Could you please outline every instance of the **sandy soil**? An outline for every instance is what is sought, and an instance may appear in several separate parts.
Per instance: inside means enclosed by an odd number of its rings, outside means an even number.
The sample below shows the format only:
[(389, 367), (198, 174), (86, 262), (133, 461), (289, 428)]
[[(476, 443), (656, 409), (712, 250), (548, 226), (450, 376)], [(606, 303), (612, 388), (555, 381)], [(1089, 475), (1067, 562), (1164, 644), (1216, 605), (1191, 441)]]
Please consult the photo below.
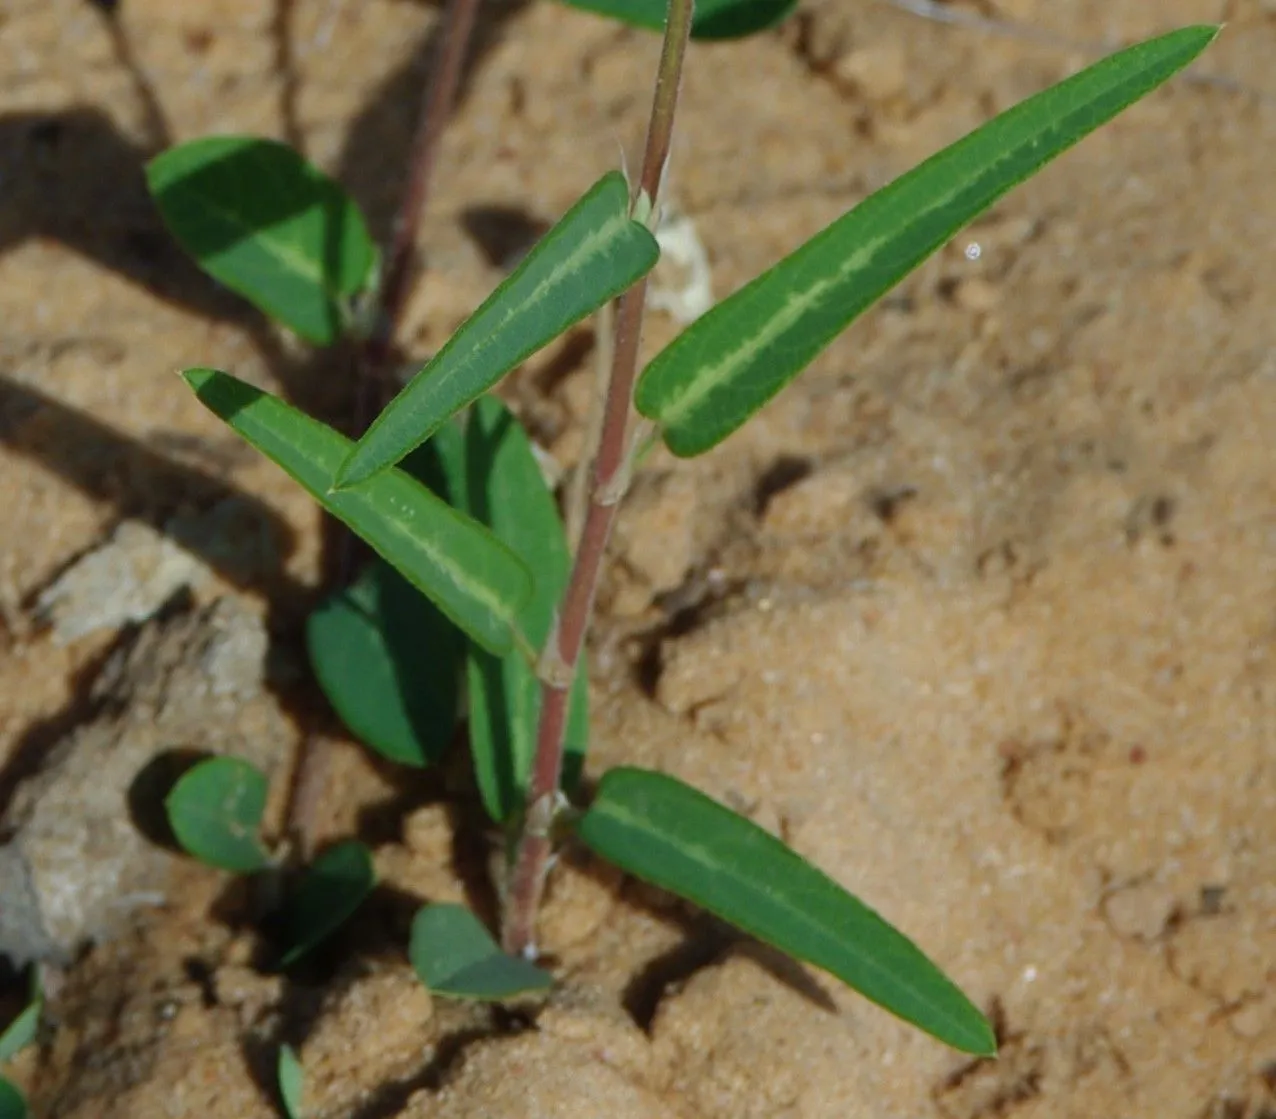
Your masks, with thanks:
[[(300, 1048), (312, 1117), (839, 1117), (1259, 1119), (1276, 1113), (1276, 479), (1270, 448), (1276, 423), (1275, 15), (1269, 2), (1239, 0), (1227, 33), (1199, 68), (1225, 83), (1177, 81), (998, 206), (841, 339), (747, 431), (699, 462), (654, 457), (625, 512), (594, 649), (595, 773), (622, 759), (676, 771), (775, 830), (914, 936), (997, 1020), (1001, 1060), (965, 1062), (837, 987), (733, 937), (681, 906), (577, 858), (558, 874), (542, 932), (564, 980), (549, 1005), (530, 1015), (431, 1003), (402, 958), (404, 916), (418, 900), (466, 897), (454, 813), (431, 785), (375, 766), (344, 742), (325, 828), (373, 841), (386, 893), (310, 974), (289, 983), (256, 971), (242, 900), (215, 876), (179, 863), (160, 905), (66, 970), (42, 1043), (15, 1066), (40, 1115), (79, 1119), (274, 1116), (269, 1067), (281, 1039)], [(217, 364), (328, 413), (341, 406), (344, 364), (303, 352), (185, 266), (163, 237), (141, 186), (140, 161), (166, 143), (222, 130), (290, 137), (350, 187), (385, 234), (438, 12), (407, 0), (299, 0), (285, 51), (271, 6), (246, 0), (124, 2), (119, 35), (83, 0), (8, 0), (0, 14), (0, 715), (0, 790), (88, 715), (84, 689), (119, 635), (110, 628), (62, 642), (36, 617), (39, 592), (124, 520), (163, 528), (233, 498), (273, 544), (256, 564), (208, 547), (198, 600), (231, 594), (266, 619), (281, 665), (271, 684), (294, 726), (323, 724), (322, 706), (297, 672), (299, 619), (319, 577), (319, 519), (299, 490), (240, 446), (171, 376), (183, 364)], [(726, 293), (912, 162), (1087, 60), (1077, 43), (1120, 41), (1220, 14), (1207, 0), (989, 0), (976, 10), (1057, 35), (1045, 43), (923, 21), (879, 0), (812, 0), (781, 33), (693, 50), (672, 188), (708, 249), (716, 291)], [(501, 231), (550, 221), (640, 137), (657, 42), (555, 4), (491, 4), (423, 232), (431, 273), (410, 309), (409, 347), (427, 355), (500, 277)], [(575, 456), (590, 379), (587, 330), (515, 375), (508, 390), (534, 432), (566, 464)], [(652, 347), (675, 328), (659, 318), (648, 333)]]

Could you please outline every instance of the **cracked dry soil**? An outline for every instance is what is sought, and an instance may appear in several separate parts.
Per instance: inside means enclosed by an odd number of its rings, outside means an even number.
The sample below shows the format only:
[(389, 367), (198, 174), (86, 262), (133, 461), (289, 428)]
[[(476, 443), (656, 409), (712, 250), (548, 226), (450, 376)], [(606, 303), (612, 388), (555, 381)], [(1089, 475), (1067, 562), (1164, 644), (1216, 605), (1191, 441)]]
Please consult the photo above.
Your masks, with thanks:
[[(338, 416), (347, 382), (341, 356), (305, 354), (185, 265), (160, 231), (141, 186), (140, 161), (167, 142), (222, 130), (291, 137), (347, 183), (385, 235), (438, 11), (406, 0), (296, 0), (285, 43), (272, 6), (252, 0), (124, 2), (117, 34), (85, 0), (8, 0), (0, 14), (0, 474), (0, 792), (10, 800), (66, 739), (116, 744), (128, 722), (101, 683), (163, 619), (56, 641), (35, 608), (43, 589), (126, 521), (168, 532), (232, 501), (260, 547), (254, 554), (186, 539), (206, 568), (192, 611), (225, 596), (264, 619), (272, 645), (252, 725), (161, 723), (208, 740), (282, 727), (260, 748), (284, 766), (302, 729), (339, 740), (325, 834), (360, 833), (375, 845), (383, 892), (312, 972), (287, 983), (261, 972), (244, 920), (253, 900), (190, 864), (172, 863), (160, 894), (62, 972), (44, 1037), (13, 1069), (42, 1117), (101, 1119), (273, 1116), (270, 1064), (281, 1039), (300, 1047), (314, 1119), (593, 1116), (758, 1119), (835, 1117), (1269, 1119), (1276, 1111), (1276, 410), (1276, 210), (1272, 5), (1240, 0), (1203, 67), (1236, 87), (1179, 82), (1137, 107), (996, 208), (840, 339), (756, 424), (702, 461), (652, 457), (618, 531), (593, 657), (594, 772), (623, 759), (676, 771), (775, 830), (914, 936), (996, 1018), (1004, 1050), (999, 1062), (965, 1063), (845, 991), (578, 857), (557, 874), (542, 933), (564, 980), (546, 1007), (503, 1012), (432, 1003), (404, 962), (405, 918), (416, 900), (468, 897), (486, 839), (446, 784), (377, 767), (331, 725), (300, 669), (298, 625), (320, 574), (320, 521), (299, 490), (243, 449), (171, 377), (182, 364), (216, 364)], [(672, 188), (706, 245), (718, 294), (733, 288), (910, 163), (1086, 61), (1076, 50), (921, 21), (880, 0), (811, 0), (783, 31), (692, 51)], [(428, 354), (495, 283), (519, 233), (548, 223), (640, 137), (657, 42), (560, 5), (491, 3), (423, 231), (430, 270), (409, 311), (408, 348)], [(992, 0), (977, 10), (1080, 41), (1121, 41), (1220, 14), (1205, 0)], [(589, 330), (581, 330), (511, 378), (508, 397), (562, 465), (575, 461), (591, 378)], [(675, 327), (657, 316), (646, 339), (653, 350)]]

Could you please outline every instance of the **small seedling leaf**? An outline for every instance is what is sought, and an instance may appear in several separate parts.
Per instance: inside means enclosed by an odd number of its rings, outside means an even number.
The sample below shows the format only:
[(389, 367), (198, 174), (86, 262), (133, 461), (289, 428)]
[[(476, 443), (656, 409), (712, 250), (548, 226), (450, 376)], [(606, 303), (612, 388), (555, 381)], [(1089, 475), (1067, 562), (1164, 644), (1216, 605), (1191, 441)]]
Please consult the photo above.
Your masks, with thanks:
[(287, 1119), (302, 1119), (303, 1114), (304, 1072), (298, 1057), (291, 1046), (284, 1044), (279, 1051), (277, 1067), (277, 1079), (280, 1096)]
[(335, 931), (356, 911), (375, 886), (375, 874), (371, 852), (363, 843), (351, 840), (338, 843), (320, 854), (306, 869), (294, 896), (289, 900), (288, 917), (292, 946), (280, 961), (283, 967), (288, 968)]
[(199, 139), (170, 149), (153, 159), (146, 168), (149, 189), (170, 232), (207, 273), (310, 342), (331, 345), (342, 331), (341, 303), (367, 286), (377, 253), (358, 207), (334, 181), (304, 161), (293, 149), (277, 141), (241, 136), (219, 136)]
[(389, 470), (364, 484), (334, 493), (330, 487), (338, 466), (350, 450), (351, 440), (284, 402), (223, 372), (193, 368), (182, 375), (202, 402), (246, 440), (282, 468), (330, 512), (360, 536), (479, 645), (501, 655), (513, 645), (512, 625), (532, 591), (531, 575), (521, 560), (486, 528), (452, 508), (403, 470)]
[(322, 689), (347, 727), (371, 750), (396, 763), (420, 768), (438, 763), (450, 744), (457, 723), (463, 639), (455, 626), (393, 568), (381, 560), (372, 561), (354, 584), (331, 595), (308, 617), (306, 635), (310, 662)]
[(196, 765), (178, 780), (165, 801), (170, 826), (183, 849), (207, 865), (238, 873), (252, 873), (270, 866), (270, 859), (258, 835), (267, 797), (268, 785), (264, 774), (248, 762), (234, 757), (216, 757)]
[(1009, 110), (864, 200), (789, 256), (701, 317), (659, 354), (643, 372), (635, 392), (638, 411), (661, 425), (664, 442), (677, 456), (690, 457), (705, 452), (734, 432), (789, 382), (857, 316), (948, 240), (958, 229), (1044, 165), (1189, 64), (1217, 35), (1216, 27), (1190, 27), (1121, 51)]
[(41, 1003), (32, 1003), (16, 1016), (0, 1037), (0, 1062), (8, 1061), (34, 1041), (37, 1033), (41, 1011)]
[(423, 907), (415, 916), (412, 927), (409, 952), (412, 965), (421, 981), (431, 992), (448, 997), (485, 1001), (504, 1001), (521, 995), (547, 990), (553, 983), (552, 977), (529, 962), (503, 954), (482, 923), (464, 906), (440, 903)]
[[(537, 649), (544, 645), (569, 574), (571, 559), (557, 505), (521, 424), (498, 398), (489, 395), (479, 400), (462, 422), (445, 426), (434, 441), (445, 472), (452, 503), (492, 529), (534, 572), (535, 591), (518, 616), (519, 629)], [(486, 809), (495, 821), (503, 822), (521, 807), (535, 749), (542, 686), (533, 667), (518, 652), (499, 658), (472, 646), (466, 661), (470, 713), (469, 734), (479, 788)], [(580, 667), (574, 687), (566, 737), (564, 780), (568, 789), (581, 769), (588, 731), (588, 674)]]
[(655, 239), (644, 226), (630, 217), (628, 187), (619, 171), (604, 176), (528, 253), (520, 264), (375, 420), (338, 471), (337, 486), (353, 486), (395, 463), (431, 436), (448, 418), (496, 384), (511, 369), (638, 280), (653, 267), (660, 253)]
[[(740, 38), (776, 25), (789, 15), (796, 6), (797, 0), (697, 0), (692, 30), (692, 38), (707, 40)], [(599, 14), (636, 27), (658, 31), (664, 27), (668, 5), (667, 0), (565, 0), (571, 6)]]
[(0, 1077), (0, 1119), (27, 1119), (28, 1112), (25, 1099), (20, 1091), (7, 1079)]
[(914, 944), (848, 892), (768, 832), (670, 775), (630, 768), (616, 768), (603, 775), (595, 801), (578, 823), (579, 838), (599, 855), (637, 877), (683, 897), (793, 957), (825, 969), (879, 1005), (962, 1052), (990, 1056), (996, 1049), (990, 1025), (970, 1002)]
[(43, 1000), (37, 985), (33, 991), (32, 1001), (14, 1018), (0, 1035), (0, 1062), (9, 1061), (18, 1053), (33, 1043), (37, 1035), (43, 1007)]

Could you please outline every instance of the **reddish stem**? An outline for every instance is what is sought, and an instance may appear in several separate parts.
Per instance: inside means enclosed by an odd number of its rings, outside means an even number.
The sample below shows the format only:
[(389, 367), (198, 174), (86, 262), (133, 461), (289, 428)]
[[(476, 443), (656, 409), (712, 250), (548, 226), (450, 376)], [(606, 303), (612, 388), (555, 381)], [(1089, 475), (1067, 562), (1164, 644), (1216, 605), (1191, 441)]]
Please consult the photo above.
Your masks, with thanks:
[[(557, 626), (543, 660), (541, 712), (523, 832), (520, 837), (505, 904), (503, 946), (507, 953), (534, 956), (535, 924), (543, 893), (552, 847), (550, 829), (559, 794), (564, 747), (563, 738), (570, 690), (591, 616), (601, 567), (619, 503), (628, 447), (627, 436), (647, 289), (643, 278), (619, 299), (612, 366), (589, 501), (569, 583), (559, 610)], [(639, 195), (656, 205), (669, 153), (683, 67), (694, 13), (694, 0), (670, 0), (639, 187)]]
[[(439, 56), (424, 90), (420, 114), (409, 157), (409, 176), (395, 220), (371, 333), (361, 342), (357, 362), (353, 433), (358, 436), (366, 427), (376, 410), (404, 310), (412, 290), (419, 224), (427, 202), (441, 139), (453, 109), (473, 33), (480, 0), (449, 0), (443, 16)], [(304, 745), (294, 780), (287, 815), (287, 828), (303, 861), (311, 855), (316, 820), (330, 770), (332, 743), (327, 737), (310, 735)], [(336, 585), (345, 586), (354, 578), (356, 553), (354, 537), (342, 529), (339, 540)]]

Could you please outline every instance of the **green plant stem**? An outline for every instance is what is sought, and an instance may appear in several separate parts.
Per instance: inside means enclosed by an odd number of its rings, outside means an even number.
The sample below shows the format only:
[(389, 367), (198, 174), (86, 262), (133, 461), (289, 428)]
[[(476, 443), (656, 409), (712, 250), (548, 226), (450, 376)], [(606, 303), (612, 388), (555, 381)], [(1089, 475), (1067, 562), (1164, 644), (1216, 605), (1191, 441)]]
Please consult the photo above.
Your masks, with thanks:
[[(534, 956), (535, 925), (552, 851), (552, 825), (558, 806), (569, 695), (592, 612), (602, 562), (626, 480), (629, 425), (647, 288), (645, 278), (628, 290), (618, 302), (611, 370), (587, 509), (568, 585), (542, 659), (541, 710), (526, 813), (505, 898), (502, 938), (504, 951), (521, 956)], [(694, 13), (694, 0), (670, 0), (636, 202), (649, 202), (654, 216), (670, 148), (684, 62)]]
[[(409, 176), (394, 224), (370, 334), (360, 344), (357, 362), (353, 436), (360, 435), (376, 412), (402, 315), (412, 289), (419, 225), (428, 197), (441, 139), (453, 109), (473, 34), (480, 0), (449, 0), (442, 19), (439, 56), (424, 90), (420, 114), (409, 157)], [(333, 744), (328, 736), (311, 734), (304, 743), (289, 799), (286, 828), (303, 862), (312, 856), (315, 823), (326, 786)], [(356, 543), (353, 534), (343, 529), (338, 537), (335, 586), (347, 586), (356, 575)]]

